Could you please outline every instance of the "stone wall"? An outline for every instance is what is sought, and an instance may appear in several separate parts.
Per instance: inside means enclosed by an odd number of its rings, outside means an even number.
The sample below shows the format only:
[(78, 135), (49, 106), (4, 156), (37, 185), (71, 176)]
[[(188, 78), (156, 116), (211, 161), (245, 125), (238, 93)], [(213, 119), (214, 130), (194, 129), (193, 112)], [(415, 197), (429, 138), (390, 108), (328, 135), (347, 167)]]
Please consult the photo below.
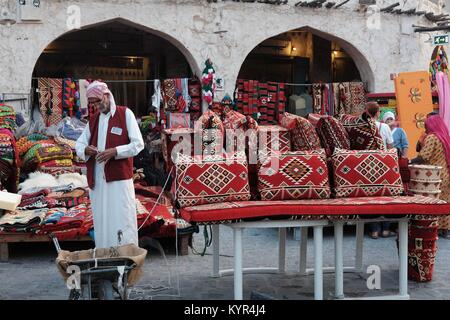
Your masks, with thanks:
[[(49, 43), (77, 27), (79, 9), (79, 27), (85, 28), (117, 19), (146, 31), (159, 35), (174, 44), (186, 57), (194, 73), (200, 76), (204, 61), (209, 57), (214, 62), (217, 74), (225, 79), (225, 90), (219, 93), (218, 98), (226, 92), (232, 93), (239, 70), (249, 52), (264, 40), (290, 30), (306, 27), (315, 34), (329, 40), (337, 41), (344, 50), (351, 55), (370, 90), (377, 92), (390, 92), (395, 90), (389, 74), (407, 71), (427, 70), (433, 46), (425, 41), (429, 37), (412, 32), (412, 24), (430, 25), (424, 17), (380, 13), (379, 25), (373, 12), (360, 12), (357, 0), (353, 0), (336, 9), (295, 7), (297, 1), (289, 0), (285, 5), (277, 5), (218, 0), (212, 3), (205, 0), (77, 0), (70, 1), (55, 0), (41, 0), (42, 21), (38, 22), (20, 22), (10, 25), (0, 25), (0, 92), (28, 93), (30, 89), (32, 73), (37, 59)], [(428, 6), (427, 10), (439, 11), (438, 7), (423, 1), (407, 1), (408, 6)], [(0, 6), (5, 7), (9, 5), (9, 13), (19, 18), (12, 4), (16, 0), (0, 0)], [(379, 6), (384, 7), (394, 1), (378, 1)]]

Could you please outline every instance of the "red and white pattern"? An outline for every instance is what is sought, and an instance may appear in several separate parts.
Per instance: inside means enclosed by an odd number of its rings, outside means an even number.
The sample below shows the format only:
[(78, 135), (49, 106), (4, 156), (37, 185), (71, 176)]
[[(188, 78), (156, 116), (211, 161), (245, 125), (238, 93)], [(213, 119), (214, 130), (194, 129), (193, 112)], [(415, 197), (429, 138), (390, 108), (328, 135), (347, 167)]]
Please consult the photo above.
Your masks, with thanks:
[(317, 132), (323, 147), (324, 147), (328, 156), (331, 156), (335, 148), (346, 149), (350, 149), (350, 141), (348, 135), (346, 131), (340, 122), (334, 118), (330, 116), (324, 116), (319, 119), (316, 128)]
[(267, 125), (265, 126), (259, 126), (258, 131), (258, 156), (260, 160), (262, 160), (273, 152), (279, 152), (283, 153), (286, 152), (291, 151), (291, 143), (289, 130), (280, 126), (276, 125)]
[(177, 185), (176, 192), (177, 200), (181, 207), (185, 207), (209, 203), (233, 201), (245, 201), (250, 199), (250, 192), (248, 178), (248, 168), (245, 153), (241, 152), (233, 154), (216, 155), (206, 156), (196, 156), (192, 157), (184, 155), (180, 155), (176, 167), (176, 179)]
[(361, 116), (355, 116), (344, 114), (337, 117), (343, 126), (346, 130), (350, 139), (351, 150), (384, 150), (384, 144), (376, 126), (375, 122), (368, 118), (363, 115)]
[(195, 122), (194, 126), (195, 132), (202, 132), (202, 154), (207, 155), (221, 154), (223, 150), (223, 145), (224, 127), (222, 122), (219, 116), (212, 110), (207, 110), (209, 111), (204, 112), (200, 118)]
[(295, 151), (312, 150), (321, 148), (320, 140), (314, 127), (308, 120), (296, 115), (294, 115), (286, 112), (280, 116), (279, 125), (290, 130), (292, 149)]
[(404, 191), (403, 185), (401, 179), (398, 163), (397, 150), (393, 149), (387, 151), (373, 150), (367, 150), (363, 151), (357, 150), (348, 150), (336, 149), (332, 157), (334, 176), (335, 189), (337, 197), (359, 197), (382, 196), (390, 196), (401, 195)]
[(227, 223), (249, 218), (254, 219), (283, 216), (285, 218), (310, 220), (327, 219), (363, 219), (365, 215), (389, 218), (393, 216), (397, 217), (402, 216), (409, 218), (414, 218), (418, 215), (425, 215), (429, 217), (450, 214), (450, 205), (444, 201), (420, 196), (392, 196), (390, 197), (371, 197), (324, 199), (310, 199), (269, 201), (251, 201), (218, 203), (201, 205), (184, 208), (180, 211), (182, 218), (189, 222), (206, 223)]
[(323, 149), (315, 151), (304, 151), (281, 153), (273, 153), (263, 161), (259, 169), (258, 176), (258, 188), (260, 192), (262, 200), (281, 200), (330, 198), (330, 189), (328, 181), (328, 172), (325, 153)]
[(161, 147), (164, 160), (165, 160), (166, 170), (169, 171), (177, 157), (177, 153), (186, 153), (190, 155), (194, 155), (194, 130), (186, 128), (179, 128), (175, 129), (166, 129), (162, 131), (161, 136), (161, 141), (162, 145)]
[(234, 129), (243, 128), (243, 127), (247, 121), (247, 120), (246, 116), (236, 111), (232, 110), (229, 110), (224, 112), (223, 125), (225, 129)]

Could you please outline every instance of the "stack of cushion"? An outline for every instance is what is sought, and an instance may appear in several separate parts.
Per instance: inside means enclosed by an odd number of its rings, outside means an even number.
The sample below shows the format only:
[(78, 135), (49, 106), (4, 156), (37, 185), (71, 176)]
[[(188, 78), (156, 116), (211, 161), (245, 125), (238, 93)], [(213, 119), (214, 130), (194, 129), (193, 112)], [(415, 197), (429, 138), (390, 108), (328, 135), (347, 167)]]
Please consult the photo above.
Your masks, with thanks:
[[(249, 178), (249, 167), (252, 168), (244, 152), (209, 156), (193, 156), (179, 155), (176, 171), (177, 188), (176, 193), (177, 202), (180, 207), (186, 207), (212, 203), (246, 201), (250, 199), (250, 186), (256, 185), (257, 199), (268, 201), (306, 199), (324, 199), (332, 197), (355, 197), (396, 196), (404, 193), (398, 162), (398, 157), (395, 149), (385, 151), (378, 143), (377, 131), (372, 131), (372, 123), (362, 118), (344, 117), (349, 130), (337, 119), (327, 116), (320, 116), (315, 127), (307, 120), (298, 116), (286, 113), (279, 119), (280, 126), (258, 126), (258, 165), (256, 166), (255, 179)], [(227, 129), (245, 128), (244, 118), (232, 113), (224, 122)], [(376, 150), (351, 150), (353, 146), (371, 148), (380, 147)], [(369, 139), (360, 132), (372, 133)], [(360, 121), (365, 121), (365, 128)], [(356, 125), (352, 127), (352, 120)]]

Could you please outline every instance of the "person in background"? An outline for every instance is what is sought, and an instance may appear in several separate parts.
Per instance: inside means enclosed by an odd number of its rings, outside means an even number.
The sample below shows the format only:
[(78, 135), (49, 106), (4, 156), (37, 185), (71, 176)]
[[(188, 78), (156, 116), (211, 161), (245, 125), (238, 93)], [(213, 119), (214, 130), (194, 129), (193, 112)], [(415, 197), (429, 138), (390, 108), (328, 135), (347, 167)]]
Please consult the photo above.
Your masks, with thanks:
[[(411, 164), (423, 164), (443, 167), (440, 173), (441, 183), (441, 190), (440, 199), (449, 202), (450, 200), (450, 181), (449, 177), (450, 167), (450, 140), (449, 131), (442, 118), (438, 115), (430, 115), (425, 122), (426, 135), (422, 145), (422, 147), (418, 156), (410, 161)], [(450, 230), (450, 216), (444, 216), (439, 218), (439, 228), (441, 236), (446, 239), (450, 239), (449, 228)]]
[[(390, 127), (386, 124), (378, 121), (380, 114), (380, 108), (377, 102), (371, 101), (366, 104), (366, 108), (365, 112), (369, 115), (376, 124), (378, 130), (383, 140), (384, 145), (386, 149), (392, 148), (394, 143)], [(385, 238), (394, 236), (397, 234), (390, 230), (390, 222), (375, 222), (369, 224), (369, 234), (372, 239), (378, 239), (380, 235)]]
[[(420, 136), (418, 141), (416, 145), (416, 152), (420, 152), (421, 149), (424, 142), (424, 140), (427, 134), (425, 133), (427, 132), (423, 132), (421, 136)], [(427, 113), (427, 118), (434, 115), (438, 115), (438, 113), (434, 111), (428, 114)]]
[(380, 108), (377, 102), (371, 101), (366, 104), (366, 108), (365, 112), (370, 116), (375, 123), (381, 137), (382, 137), (385, 148), (385, 149), (389, 149), (393, 148), (394, 141), (392, 135), (391, 129), (390, 128), (386, 123), (382, 123), (378, 120), (380, 116)]
[(407, 158), (408, 150), (409, 145), (406, 133), (402, 128), (398, 127), (398, 123), (396, 121), (395, 116), (393, 112), (387, 111), (383, 116), (383, 122), (389, 126), (391, 130), (393, 139), (393, 147), (398, 150), (399, 157)]

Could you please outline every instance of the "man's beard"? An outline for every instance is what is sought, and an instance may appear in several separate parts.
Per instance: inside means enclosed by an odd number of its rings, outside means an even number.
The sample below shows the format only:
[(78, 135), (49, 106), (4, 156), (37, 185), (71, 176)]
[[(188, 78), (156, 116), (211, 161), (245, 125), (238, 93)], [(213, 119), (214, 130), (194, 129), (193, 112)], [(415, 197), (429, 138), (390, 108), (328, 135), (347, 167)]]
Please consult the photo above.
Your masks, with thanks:
[(108, 102), (102, 102), (101, 104), (101, 108), (99, 105), (99, 108), (103, 114), (107, 114), (110, 110), (110, 103)]

